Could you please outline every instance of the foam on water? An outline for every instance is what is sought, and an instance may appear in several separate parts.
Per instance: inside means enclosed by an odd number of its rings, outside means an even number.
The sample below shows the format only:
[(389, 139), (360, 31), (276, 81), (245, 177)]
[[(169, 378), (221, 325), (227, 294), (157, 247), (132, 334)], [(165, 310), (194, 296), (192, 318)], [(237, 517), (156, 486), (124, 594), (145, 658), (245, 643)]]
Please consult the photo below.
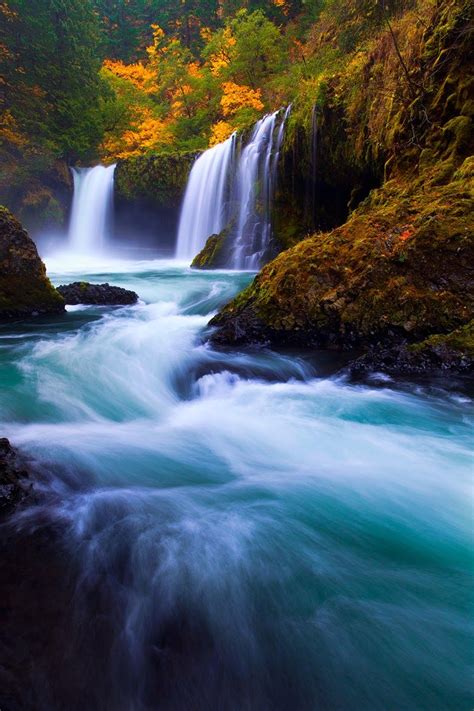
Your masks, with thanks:
[[(43, 481), (43, 503), (18, 519), (18, 525), (33, 526), (46, 515), (65, 526), (64, 541), (80, 571), (76, 585), (77, 623), (87, 636), (95, 628), (95, 611), (85, 603), (93, 591), (100, 590), (114, 631), (105, 679), (114, 679), (94, 691), (97, 709), (189, 708), (191, 698), (196, 708), (303, 709), (315, 708), (436, 709), (469, 708), (468, 580), (470, 535), (469, 484), (471, 461), (469, 403), (460, 398), (350, 385), (341, 378), (324, 379), (302, 359), (265, 352), (215, 352), (200, 338), (211, 314), (250, 280), (247, 274), (193, 272), (174, 263), (144, 262), (94, 266), (74, 276), (136, 288), (144, 302), (129, 308), (70, 312), (52, 331), (15, 334), (0, 350), (0, 372), (10, 387), (0, 403), (2, 430), (54, 473)], [(53, 272), (56, 283), (65, 275)]]

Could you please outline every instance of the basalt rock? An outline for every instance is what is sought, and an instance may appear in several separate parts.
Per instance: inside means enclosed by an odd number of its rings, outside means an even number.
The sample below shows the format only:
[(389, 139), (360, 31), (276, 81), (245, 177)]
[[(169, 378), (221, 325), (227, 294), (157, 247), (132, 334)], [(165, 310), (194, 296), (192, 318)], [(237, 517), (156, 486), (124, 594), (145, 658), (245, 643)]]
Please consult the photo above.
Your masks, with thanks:
[(4, 438), (0, 438), (0, 518), (9, 513), (26, 499), (31, 490), (31, 484), (28, 480), (28, 472), (15, 450), (11, 445), (8, 439)]
[(59, 286), (57, 290), (64, 299), (65, 303), (69, 305), (89, 304), (92, 305), (134, 305), (138, 300), (138, 295), (133, 291), (122, 288), (123, 287), (112, 286), (107, 283), (101, 284), (93, 284), (86, 282), (74, 282), (74, 283)]
[(0, 321), (15, 318), (21, 318), (43, 314), (58, 313), (64, 311), (64, 302), (60, 294), (54, 289), (46, 275), (46, 268), (39, 256), (35, 245), (17, 219), (5, 207), (0, 207)]
[(411, 345), (405, 343), (392, 347), (370, 348), (368, 352), (353, 362), (348, 369), (354, 375), (361, 375), (372, 372), (382, 372), (391, 375), (419, 375), (448, 374), (452, 373), (466, 375), (472, 374), (474, 370), (474, 324), (472, 320), (468, 325), (449, 334), (433, 336), (417, 344)]

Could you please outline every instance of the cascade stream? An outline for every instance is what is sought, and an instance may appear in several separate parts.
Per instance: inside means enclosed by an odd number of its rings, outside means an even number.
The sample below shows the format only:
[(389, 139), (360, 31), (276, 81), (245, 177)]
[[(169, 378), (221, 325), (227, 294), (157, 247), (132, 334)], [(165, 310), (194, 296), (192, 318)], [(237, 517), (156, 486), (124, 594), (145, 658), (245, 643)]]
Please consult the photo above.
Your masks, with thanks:
[(229, 226), (233, 245), (228, 260), (228, 268), (254, 270), (260, 267), (269, 253), (272, 235), (271, 211), (278, 167), (278, 160), (284, 137), (284, 130), (291, 108), (285, 109), (266, 116), (257, 122), (246, 145), (239, 147), (235, 136), (203, 153), (197, 160), (191, 172), (183, 203), (179, 227), (176, 254), (177, 258), (191, 260), (205, 245), (208, 237)]
[(74, 192), (68, 239), (68, 243), (71, 250), (81, 254), (92, 254), (100, 252), (110, 234), (110, 228), (112, 217), (113, 195), (115, 165), (105, 166), (99, 165), (89, 168), (73, 168)]

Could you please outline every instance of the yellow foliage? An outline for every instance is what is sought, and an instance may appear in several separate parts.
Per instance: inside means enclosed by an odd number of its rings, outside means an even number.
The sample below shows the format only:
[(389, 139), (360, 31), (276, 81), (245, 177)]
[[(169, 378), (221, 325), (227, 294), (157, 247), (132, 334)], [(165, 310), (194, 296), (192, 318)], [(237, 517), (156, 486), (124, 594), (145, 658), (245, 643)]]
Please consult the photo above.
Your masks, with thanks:
[(116, 76), (129, 81), (138, 89), (146, 94), (151, 94), (155, 91), (154, 83), (156, 79), (156, 75), (154, 71), (140, 63), (130, 64), (128, 65), (119, 60), (112, 60), (106, 59), (103, 65), (105, 69), (111, 72)]
[(209, 62), (211, 73), (215, 76), (219, 75), (222, 69), (228, 67), (231, 61), (231, 52), (236, 43), (235, 39), (232, 35), (230, 28), (226, 28), (223, 33), (224, 43), (222, 47), (209, 58)]
[(12, 116), (11, 112), (8, 110), (0, 114), (0, 143), (6, 142), (18, 147), (24, 146), (28, 143), (28, 139), (19, 128), (16, 119)]
[(255, 90), (248, 86), (244, 85), (239, 85), (232, 82), (225, 82), (222, 87), (223, 89), (223, 95), (221, 99), (221, 106), (222, 112), (225, 117), (229, 117), (236, 113), (239, 109), (246, 108), (251, 108), (261, 112), (265, 107), (261, 99), (261, 89)]
[(211, 131), (211, 137), (209, 143), (210, 147), (218, 144), (228, 139), (232, 134), (234, 129), (228, 122), (224, 121), (220, 121), (212, 126)]
[(200, 66), (198, 62), (193, 62), (188, 65), (188, 69), (189, 75), (193, 78), (199, 78), (202, 76), (202, 72), (200, 68)]
[(172, 136), (168, 124), (163, 120), (153, 117), (149, 109), (143, 109), (140, 117), (131, 128), (127, 130), (120, 136), (109, 136), (104, 142), (101, 148), (101, 153), (105, 158), (110, 157), (117, 159), (129, 158), (135, 156), (142, 155), (151, 151), (158, 150), (164, 146), (169, 145), (172, 141)]
[(7, 21), (11, 21), (17, 17), (18, 17), (18, 13), (10, 8), (7, 3), (3, 2), (0, 2), (0, 13), (4, 16)]

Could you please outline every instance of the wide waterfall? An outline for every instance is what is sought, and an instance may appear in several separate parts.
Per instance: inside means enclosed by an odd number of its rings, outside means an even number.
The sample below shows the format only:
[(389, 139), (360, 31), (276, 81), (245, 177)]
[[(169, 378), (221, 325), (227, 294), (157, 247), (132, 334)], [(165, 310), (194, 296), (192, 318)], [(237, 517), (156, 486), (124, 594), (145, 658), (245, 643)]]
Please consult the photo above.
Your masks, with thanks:
[(68, 239), (70, 248), (77, 253), (90, 254), (99, 251), (104, 242), (110, 233), (110, 226), (112, 214), (115, 165), (105, 167), (100, 165), (90, 168), (73, 168), (74, 193)]
[(224, 142), (206, 151), (196, 162), (191, 172), (183, 204), (178, 234), (176, 256), (180, 259), (192, 259), (204, 246), (209, 236), (220, 233), (225, 227), (229, 228), (232, 245), (229, 251), (228, 264), (230, 268), (251, 270), (259, 268), (270, 252), (272, 234), (271, 211), (276, 181), (279, 157), (284, 135), (285, 126), (291, 107), (268, 115), (256, 123), (247, 146), (238, 147), (235, 135)]
[(235, 135), (226, 141), (215, 146), (202, 154), (195, 163), (191, 172), (186, 191), (179, 225), (176, 255), (178, 259), (191, 259), (204, 247), (208, 237), (219, 232), (225, 227), (228, 217), (226, 206), (226, 196), (228, 185), (229, 171), (232, 164), (235, 147)]

